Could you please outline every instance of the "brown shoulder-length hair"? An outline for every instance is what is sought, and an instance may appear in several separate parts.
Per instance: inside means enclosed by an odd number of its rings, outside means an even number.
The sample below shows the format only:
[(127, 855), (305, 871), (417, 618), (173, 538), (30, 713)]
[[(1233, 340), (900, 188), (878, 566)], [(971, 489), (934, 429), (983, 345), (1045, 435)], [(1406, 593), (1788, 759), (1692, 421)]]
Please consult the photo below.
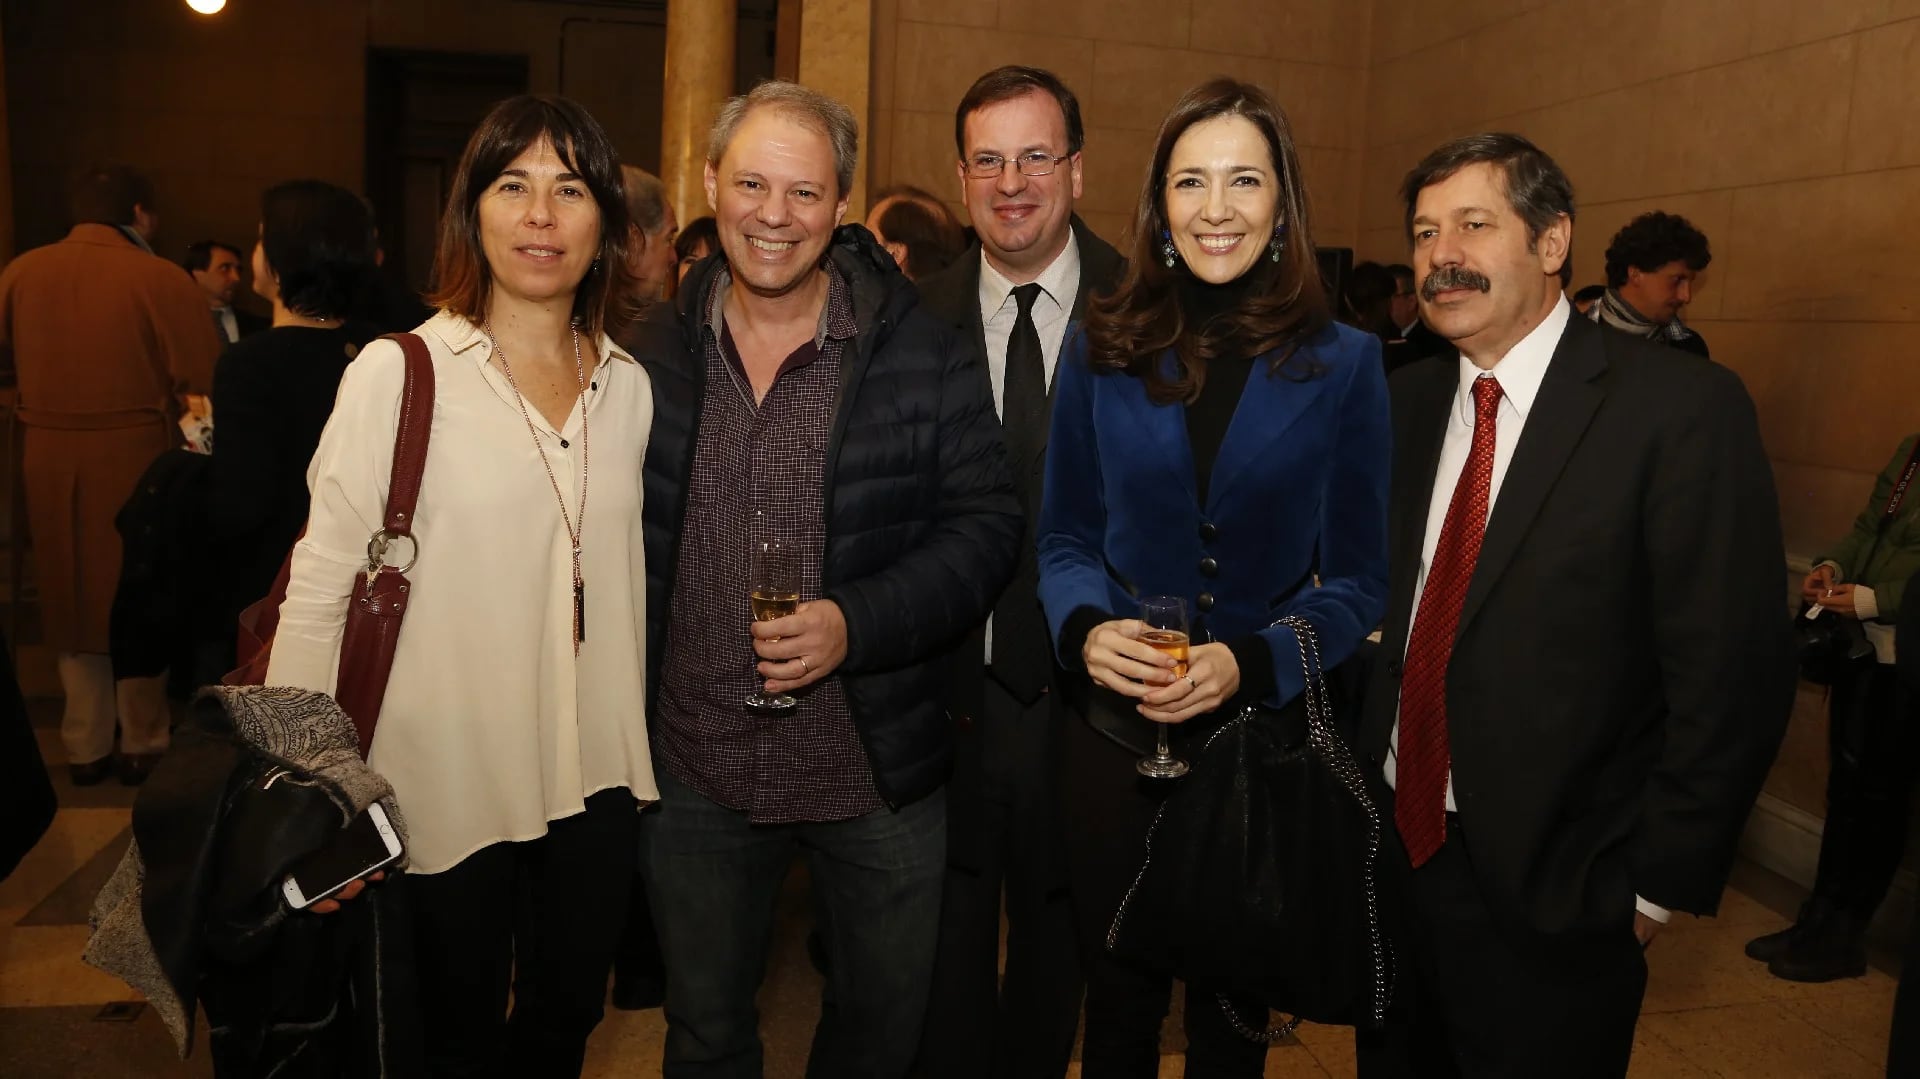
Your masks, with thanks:
[[(1331, 320), (1317, 262), (1301, 170), (1289, 123), (1280, 107), (1260, 87), (1223, 77), (1196, 87), (1183, 96), (1161, 125), (1133, 226), (1128, 271), (1113, 292), (1091, 298), (1086, 324), (1091, 360), (1096, 367), (1122, 370), (1144, 380), (1151, 399), (1160, 404), (1195, 400), (1204, 384), (1208, 361), (1230, 351), (1255, 354), (1274, 353), (1269, 372), (1307, 379), (1320, 374), (1318, 365), (1295, 357), (1300, 344), (1325, 328)], [(1284, 225), (1285, 244), (1277, 263), (1263, 252), (1247, 273), (1255, 278), (1246, 301), (1202, 325), (1191, 325), (1180, 304), (1178, 282), (1192, 275), (1182, 260), (1167, 268), (1160, 249), (1168, 226), (1165, 198), (1169, 158), (1176, 141), (1195, 124), (1223, 116), (1240, 116), (1251, 122), (1266, 140), (1277, 174), (1278, 222)], [(1171, 348), (1176, 361), (1170, 378), (1160, 359)]]
[(520, 154), (546, 136), (567, 169), (582, 178), (600, 213), (600, 240), (595, 260), (576, 289), (572, 313), (577, 326), (597, 338), (622, 312), (609, 310), (623, 303), (630, 288), (627, 271), (629, 215), (618, 157), (604, 129), (586, 110), (566, 97), (522, 94), (497, 104), (474, 131), (457, 166), (440, 226), (429, 303), (475, 322), (485, 320), (493, 278), (480, 239), (478, 204), (489, 187)]

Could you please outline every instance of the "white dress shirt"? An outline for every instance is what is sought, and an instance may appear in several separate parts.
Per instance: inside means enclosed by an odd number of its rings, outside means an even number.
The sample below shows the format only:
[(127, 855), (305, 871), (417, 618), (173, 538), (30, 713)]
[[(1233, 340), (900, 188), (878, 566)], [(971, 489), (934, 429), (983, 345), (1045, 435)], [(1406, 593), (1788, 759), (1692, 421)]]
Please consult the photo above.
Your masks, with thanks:
[[(1051, 387), (1075, 298), (1078, 293), (1082, 269), (1076, 236), (1069, 230), (1067, 244), (1035, 281), (1042, 289), (1030, 312), (1041, 345), (1046, 386)], [(992, 392), (997, 414), (1004, 416), (1004, 393), (1010, 337), (1018, 317), (1018, 302), (1011, 294), (1016, 285), (993, 267), (982, 251), (978, 291)], [(986, 659), (992, 660), (992, 624), (990, 615), (986, 628)]]
[[(1069, 230), (1067, 244), (1036, 280), (1043, 290), (1034, 303), (1031, 315), (1041, 344), (1046, 384), (1051, 387), (1074, 301), (1078, 293), (1082, 269), (1076, 236)], [(1012, 295), (1015, 285), (991, 265), (982, 251), (979, 296), (991, 385), (996, 409), (1003, 416), (1008, 344), (1018, 316), (1018, 304)]]
[[(1541, 324), (1513, 346), (1491, 371), (1482, 371), (1463, 354), (1459, 359), (1459, 382), (1442, 445), (1429, 504), (1412, 609), (1416, 613), (1455, 488), (1470, 454), (1475, 424), (1473, 382), (1480, 378), (1496, 378), (1502, 390), (1497, 414), (1495, 448), (1488, 502), (1489, 522), (1493, 516), (1505, 474), (1571, 313), (1571, 305), (1562, 297)], [(1390, 786), (1396, 783), (1399, 724), (1396, 718), (1383, 771)], [(1667, 911), (1636, 897), (1640, 910), (1659, 921), (1666, 921)], [(1451, 773), (1445, 787), (1445, 811), (1458, 812)]]
[(223, 344), (236, 343), (240, 337), (236, 314), (230, 304), (214, 309), (220, 323), (224, 339)]
[[(442, 312), (417, 329), (432, 354), (436, 383), (431, 436), (414, 526), (419, 547), (407, 612), (369, 759), (391, 782), (409, 827), (410, 872), (439, 873), (489, 844), (540, 837), (551, 821), (577, 814), (596, 791), (624, 787), (642, 801), (657, 799), (644, 718), (645, 580), (640, 469), (651, 425), (652, 393), (646, 370), (603, 336), (590, 388), (558, 431), (529, 405), (536, 441), (485, 335), (465, 319)], [(266, 681), (330, 692), (335, 683), (348, 591), (384, 513), (405, 364), (398, 345), (376, 340), (349, 365), (308, 475), (312, 499), (308, 530), (296, 550)], [(587, 634), (575, 657), (572, 547), (544, 461), (558, 480), (576, 523), (589, 450), (591, 463), (582, 549)]]

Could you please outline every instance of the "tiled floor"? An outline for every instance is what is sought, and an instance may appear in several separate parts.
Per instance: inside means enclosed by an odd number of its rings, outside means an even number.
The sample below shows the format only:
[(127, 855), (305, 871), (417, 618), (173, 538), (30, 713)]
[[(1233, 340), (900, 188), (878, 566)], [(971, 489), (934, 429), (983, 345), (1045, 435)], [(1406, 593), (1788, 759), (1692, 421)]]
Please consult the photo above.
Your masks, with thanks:
[[(1746, 939), (1786, 923), (1778, 912), (1748, 895), (1781, 891), (1750, 871), (1737, 880), (1758, 882), (1728, 893), (1717, 919), (1678, 917), (1649, 950), (1651, 973), (1631, 1074), (1635, 1079), (1714, 1077), (1733, 1079), (1834, 1079), (1882, 1076), (1895, 981), (1879, 969), (1860, 979), (1809, 987), (1775, 980), (1740, 952)], [(101, 1007), (133, 998), (127, 987), (79, 962), (87, 906), (124, 847), (132, 792), (112, 784), (78, 791), (66, 786), (63, 767), (57, 776), (63, 807), (51, 833), (0, 888), (0, 1076), (18, 1079), (212, 1075), (203, 1055), (182, 1064), (150, 1009), (121, 1021), (100, 1018)], [(800, 1079), (816, 1010), (818, 982), (804, 954), (807, 899), (792, 886), (782, 900), (780, 930), (762, 1002), (769, 1079)], [(589, 1046), (588, 1077), (639, 1079), (658, 1075), (663, 1023), (661, 1012), (610, 1012)], [(1310, 1026), (1269, 1054), (1267, 1077), (1339, 1077), (1355, 1075), (1350, 1034), (1343, 1029)], [(50, 759), (59, 760), (58, 740), (44, 728), (42, 742)], [(1179, 1056), (1166, 1056), (1160, 1075), (1181, 1075)]]

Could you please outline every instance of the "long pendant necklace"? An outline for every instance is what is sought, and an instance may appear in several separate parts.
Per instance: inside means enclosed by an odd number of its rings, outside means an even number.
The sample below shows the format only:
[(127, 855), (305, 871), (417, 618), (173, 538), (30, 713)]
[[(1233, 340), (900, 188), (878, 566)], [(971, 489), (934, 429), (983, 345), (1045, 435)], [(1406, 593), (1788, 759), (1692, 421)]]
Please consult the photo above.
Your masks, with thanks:
[(537, 429), (533, 424), (524, 398), (519, 391), (506, 356), (494, 338), (489, 323), (482, 326), (491, 343), (515, 397), (553, 489), (571, 545), (574, 619), (574, 653), (577, 658), (585, 638), (585, 604), (582, 568), (582, 544), (587, 497), (590, 441), (587, 416), (586, 383), (577, 327), (571, 328), (581, 406), (582, 478), (577, 520), (568, 514), (563, 492), (546, 454)]

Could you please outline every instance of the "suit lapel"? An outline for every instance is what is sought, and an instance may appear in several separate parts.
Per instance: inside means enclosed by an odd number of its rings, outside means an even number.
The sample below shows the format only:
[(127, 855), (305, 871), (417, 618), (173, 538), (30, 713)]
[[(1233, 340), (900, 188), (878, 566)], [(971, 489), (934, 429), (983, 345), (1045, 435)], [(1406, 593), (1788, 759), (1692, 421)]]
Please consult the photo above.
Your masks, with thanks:
[(1236, 480), (1254, 463), (1261, 460), (1268, 446), (1283, 436), (1323, 391), (1327, 383), (1322, 377), (1301, 382), (1270, 374), (1266, 357), (1255, 360), (1218, 451), (1208, 488), (1207, 510), (1211, 516), (1229, 495)]
[(1431, 376), (1416, 385), (1413, 398), (1408, 402), (1404, 432), (1395, 435), (1405, 440), (1395, 477), (1394, 506), (1399, 509), (1394, 533), (1389, 540), (1393, 571), (1393, 591), (1386, 637), (1404, 642), (1411, 625), (1413, 589), (1417, 583), (1428, 515), (1438, 477), (1437, 472), (1447, 429), (1458, 391), (1458, 361), (1434, 362)]
[[(1150, 457), (1169, 471), (1190, 500), (1197, 504), (1198, 498), (1195, 483), (1193, 458), (1185, 426), (1185, 409), (1177, 405), (1157, 406), (1149, 399), (1142, 379), (1116, 374), (1096, 380), (1096, 385), (1111, 387), (1131, 414), (1135, 428), (1149, 444), (1139, 447), (1136, 457)], [(1170, 353), (1162, 357), (1162, 363), (1170, 366), (1173, 359)]]
[(1459, 628), (1464, 632), (1515, 554), (1605, 395), (1605, 390), (1595, 382), (1607, 368), (1600, 337), (1591, 323), (1571, 319), (1550, 363), (1504, 477), (1486, 531), (1460, 615)]
[[(1390, 492), (1389, 592), (1381, 643), (1384, 662), (1377, 665), (1383, 676), (1389, 670), (1397, 671), (1397, 662), (1404, 653), (1412, 618), (1413, 590), (1418, 580), (1424, 532), (1443, 443), (1457, 391), (1458, 365), (1454, 360), (1421, 360), (1392, 381), (1395, 450)], [(1398, 703), (1375, 705), (1370, 698), (1364, 714), (1369, 718), (1362, 737), (1370, 752), (1385, 755)], [(1380, 702), (1397, 702), (1398, 681), (1387, 684), (1376, 694)]]

